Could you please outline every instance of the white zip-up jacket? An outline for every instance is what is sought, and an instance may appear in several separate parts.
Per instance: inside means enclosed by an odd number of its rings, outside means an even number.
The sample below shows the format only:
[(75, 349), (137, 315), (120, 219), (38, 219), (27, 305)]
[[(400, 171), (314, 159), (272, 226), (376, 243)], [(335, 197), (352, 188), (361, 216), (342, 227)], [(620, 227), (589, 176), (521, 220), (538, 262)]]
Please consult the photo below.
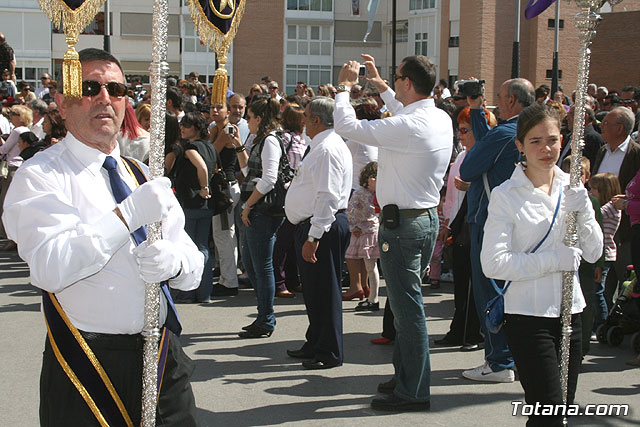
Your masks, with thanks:
[[(540, 241), (549, 229), (557, 203), (559, 194), (569, 182), (569, 176), (556, 166), (550, 195), (534, 187), (519, 164), (510, 178), (492, 191), (488, 208), (488, 218), (484, 228), (484, 237), (481, 254), (482, 271), (489, 277), (513, 282), (504, 297), (505, 313), (544, 317), (560, 317), (562, 279), (557, 250), (563, 243), (566, 230), (567, 213), (561, 204), (556, 220), (549, 235), (535, 253), (529, 253)], [(603, 234), (590, 206), (587, 211), (578, 213), (578, 244), (584, 260), (595, 263), (603, 252)], [(572, 314), (580, 313), (586, 305), (579, 285), (578, 272), (574, 273)]]

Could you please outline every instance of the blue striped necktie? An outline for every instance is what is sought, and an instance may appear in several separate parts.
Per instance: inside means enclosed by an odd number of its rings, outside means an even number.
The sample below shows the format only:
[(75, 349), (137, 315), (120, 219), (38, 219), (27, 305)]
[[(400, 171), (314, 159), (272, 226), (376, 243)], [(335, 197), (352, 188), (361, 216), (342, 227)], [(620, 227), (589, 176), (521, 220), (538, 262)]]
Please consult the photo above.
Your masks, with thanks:
[[(117, 162), (115, 158), (107, 155), (102, 167), (107, 170), (112, 192), (117, 204), (119, 204), (131, 194), (131, 190), (122, 179), (119, 174), (117, 168)], [(161, 284), (161, 289), (167, 300), (168, 306), (167, 317), (165, 322), (165, 326), (174, 333), (179, 336), (182, 329), (173, 300), (172, 299), (166, 281)], [(137, 245), (138, 245), (147, 239), (146, 228), (143, 226), (131, 233)]]

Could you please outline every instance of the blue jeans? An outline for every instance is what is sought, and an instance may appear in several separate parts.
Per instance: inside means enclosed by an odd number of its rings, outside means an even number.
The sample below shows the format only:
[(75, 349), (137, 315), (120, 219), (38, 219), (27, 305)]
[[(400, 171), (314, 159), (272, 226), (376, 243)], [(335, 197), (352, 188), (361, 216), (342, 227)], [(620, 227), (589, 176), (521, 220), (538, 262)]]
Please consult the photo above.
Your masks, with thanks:
[[(490, 333), (486, 328), (484, 317), (487, 303), (497, 294), (490, 282), (483, 273), (480, 260), (480, 254), (482, 247), (483, 229), (473, 222), (471, 225), (471, 255), (472, 277), (472, 287), (478, 316), (483, 334), (485, 338), (485, 359), (493, 371), (496, 372), (509, 368), (513, 368), (513, 359), (510, 352), (503, 328), (496, 334)], [(499, 287), (503, 285), (504, 281), (496, 281)]]
[(276, 321), (273, 307), (275, 294), (275, 282), (273, 266), (273, 252), (277, 230), (284, 221), (284, 217), (275, 217), (264, 215), (254, 210), (249, 215), (250, 226), (246, 227), (243, 222), (242, 228), (244, 229), (242, 251), (243, 263), (256, 294), (258, 314), (255, 325), (271, 331), (275, 328)]
[(395, 317), (394, 324), (396, 331), (393, 359), (396, 383), (395, 394), (401, 398), (417, 402), (430, 401), (430, 380), (431, 370), (430, 366), (429, 343), (422, 293), (421, 279), (426, 271), (432, 255), (438, 230), (438, 218), (435, 207), (427, 215), (410, 219), (400, 218), (399, 226), (394, 229), (389, 229), (381, 225), (379, 231), (380, 260), (387, 286), (388, 300)]
[(594, 288), (595, 292), (595, 314), (593, 326), (593, 332), (595, 332), (600, 325), (604, 323), (608, 314), (608, 310), (606, 300), (604, 295), (606, 279), (610, 270), (615, 268), (615, 261), (605, 261), (605, 264), (602, 270), (602, 279), (600, 283), (596, 283)]
[(195, 291), (183, 292), (179, 294), (179, 298), (195, 298), (196, 301), (205, 301), (209, 300), (212, 292), (213, 280), (213, 260), (210, 254), (208, 245), (211, 226), (212, 211), (205, 209), (184, 209), (185, 219), (185, 231), (191, 238), (199, 250), (204, 256), (204, 269), (199, 287)]

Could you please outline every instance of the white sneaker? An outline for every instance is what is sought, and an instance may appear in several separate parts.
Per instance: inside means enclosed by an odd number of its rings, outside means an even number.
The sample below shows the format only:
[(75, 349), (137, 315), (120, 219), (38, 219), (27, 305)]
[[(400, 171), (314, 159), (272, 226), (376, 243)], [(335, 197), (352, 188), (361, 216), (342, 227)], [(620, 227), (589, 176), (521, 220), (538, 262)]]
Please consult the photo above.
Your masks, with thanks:
[(515, 378), (514, 371), (511, 369), (505, 369), (494, 373), (486, 361), (484, 364), (472, 369), (463, 371), (462, 375), (466, 378), (474, 381), (497, 382), (505, 383), (514, 382)]
[(440, 281), (445, 282), (452, 282), (453, 280), (453, 273), (451, 271), (441, 274), (440, 279)]

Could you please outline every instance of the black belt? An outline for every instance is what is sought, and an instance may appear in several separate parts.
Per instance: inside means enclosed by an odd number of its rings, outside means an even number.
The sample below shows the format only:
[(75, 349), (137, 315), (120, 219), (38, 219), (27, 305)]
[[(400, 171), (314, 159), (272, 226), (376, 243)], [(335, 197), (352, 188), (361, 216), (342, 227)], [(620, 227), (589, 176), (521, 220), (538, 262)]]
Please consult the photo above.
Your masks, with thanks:
[[(306, 219), (297, 224), (301, 226), (307, 223), (310, 223), (310, 221), (312, 217), (310, 217)], [(346, 209), (340, 209), (336, 211), (336, 215), (341, 213), (345, 213), (346, 211)]]
[(410, 218), (414, 218), (427, 215), (430, 215), (430, 210), (434, 208), (420, 208), (418, 209), (400, 209), (399, 212), (401, 218), (405, 218), (406, 219)]

